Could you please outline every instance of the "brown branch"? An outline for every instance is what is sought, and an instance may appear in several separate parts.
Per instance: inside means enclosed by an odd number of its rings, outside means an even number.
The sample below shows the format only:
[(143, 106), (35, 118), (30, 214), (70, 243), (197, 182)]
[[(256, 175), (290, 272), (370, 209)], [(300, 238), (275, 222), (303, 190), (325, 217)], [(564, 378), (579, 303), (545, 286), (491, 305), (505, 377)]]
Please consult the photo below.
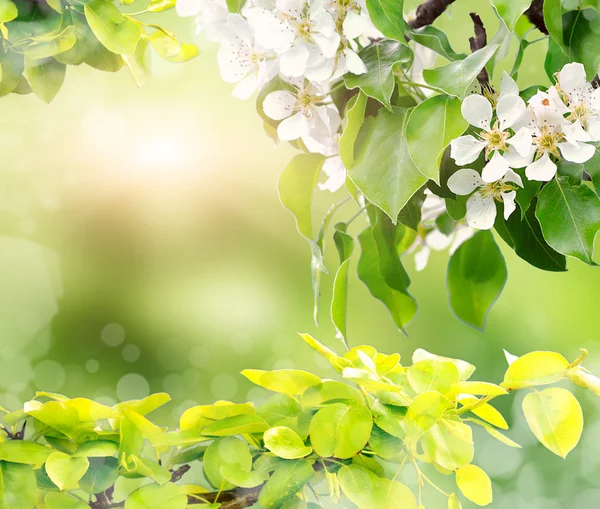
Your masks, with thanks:
[(532, 4), (524, 13), (532, 24), (541, 32), (546, 35), (550, 34), (549, 33), (545, 24), (544, 18), (543, 11), (544, 0), (533, 0)]
[(171, 470), (172, 477), (170, 482), (177, 483), (191, 468), (189, 465), (185, 464), (176, 469), (177, 470)]
[[(472, 53), (485, 47), (487, 43), (487, 34), (481, 18), (475, 13), (470, 13), (470, 16), (473, 22), (475, 36), (469, 38), (470, 48)], [(484, 89), (490, 87), (489, 82), (489, 75), (484, 65), (477, 77), (478, 81)]]
[(412, 29), (417, 29), (431, 24), (456, 0), (427, 0), (419, 6), (416, 11), (416, 17), (408, 22), (409, 27)]

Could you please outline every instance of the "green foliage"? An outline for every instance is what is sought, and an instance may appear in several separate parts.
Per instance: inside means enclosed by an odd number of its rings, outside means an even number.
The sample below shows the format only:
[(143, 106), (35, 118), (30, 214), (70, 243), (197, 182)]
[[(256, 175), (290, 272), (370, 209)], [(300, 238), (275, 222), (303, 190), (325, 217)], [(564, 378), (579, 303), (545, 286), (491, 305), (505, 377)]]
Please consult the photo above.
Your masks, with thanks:
[[(422, 464), (432, 463), (442, 475), (455, 475), (457, 490), (448, 496), (449, 507), (460, 507), (458, 493), (481, 507), (493, 503), (491, 480), (483, 470), (472, 463), (474, 454), (472, 426), (483, 427), (490, 435), (509, 446), (520, 447), (498, 431), (508, 429), (505, 419), (490, 403), (514, 390), (552, 384), (570, 379), (598, 394), (600, 381), (581, 365), (587, 352), (571, 364), (559, 353), (536, 351), (515, 359), (511, 355), (502, 385), (470, 380), (475, 367), (465, 361), (437, 356), (420, 349), (415, 351), (411, 363), (402, 363), (399, 354), (385, 355), (368, 346), (354, 347), (340, 356), (305, 333), (301, 338), (329, 362), (342, 379), (328, 381), (301, 370), (246, 370), (242, 373), (257, 385), (275, 393), (258, 406), (221, 401), (188, 409), (181, 417), (179, 429), (171, 430), (158, 426), (146, 415), (169, 401), (166, 394), (156, 394), (142, 400), (126, 401), (110, 407), (85, 399), (40, 392), (15, 413), (4, 411), (0, 449), (0, 507), (14, 509), (105, 509), (119, 507), (130, 509), (182, 509), (196, 505), (211, 507), (260, 507), (266, 509), (315, 509), (321, 502), (312, 494), (327, 492), (333, 504), (345, 498), (363, 509), (400, 507), (416, 509), (422, 506), (422, 490), (396, 480), (402, 469), (414, 469), (420, 481), (436, 486), (422, 471)], [(577, 399), (565, 387), (553, 387), (527, 393), (522, 408), (532, 432), (548, 450), (564, 458), (578, 444), (583, 428), (583, 416)]]
[(161, 57), (171, 62), (183, 62), (196, 56), (199, 50), (193, 45), (180, 43), (174, 33), (161, 26), (138, 19), (140, 14), (164, 12), (175, 7), (175, 0), (151, 0), (145, 9), (134, 14), (129, 14), (108, 0), (59, 0), (32, 2), (25, 0), (12, 1), (4, 0), (0, 4), (0, 64), (2, 71), (0, 75), (0, 97), (12, 93), (33, 93), (47, 103), (52, 101), (64, 82), (67, 66), (86, 64), (98, 69), (111, 72), (117, 71), (126, 63), (139, 87), (149, 78), (149, 42)]

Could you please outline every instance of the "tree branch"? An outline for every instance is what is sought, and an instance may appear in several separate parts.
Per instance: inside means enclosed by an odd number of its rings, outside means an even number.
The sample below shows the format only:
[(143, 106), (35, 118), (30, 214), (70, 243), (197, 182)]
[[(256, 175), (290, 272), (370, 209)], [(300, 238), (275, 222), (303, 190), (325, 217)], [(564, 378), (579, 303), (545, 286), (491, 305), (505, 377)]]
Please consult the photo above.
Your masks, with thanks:
[[(487, 42), (487, 36), (485, 28), (481, 19), (476, 13), (470, 13), (470, 16), (473, 22), (475, 36), (469, 38), (470, 48), (472, 52), (474, 52), (486, 46)], [(483, 88), (489, 88), (489, 75), (484, 65), (477, 78)]]
[(533, 1), (529, 9), (527, 9), (524, 13), (532, 24), (541, 32), (546, 35), (550, 34), (549, 33), (545, 24), (544, 19), (543, 10), (544, 0), (533, 0)]
[(432, 24), (455, 0), (427, 0), (416, 9), (416, 17), (408, 22), (409, 28), (416, 29)]

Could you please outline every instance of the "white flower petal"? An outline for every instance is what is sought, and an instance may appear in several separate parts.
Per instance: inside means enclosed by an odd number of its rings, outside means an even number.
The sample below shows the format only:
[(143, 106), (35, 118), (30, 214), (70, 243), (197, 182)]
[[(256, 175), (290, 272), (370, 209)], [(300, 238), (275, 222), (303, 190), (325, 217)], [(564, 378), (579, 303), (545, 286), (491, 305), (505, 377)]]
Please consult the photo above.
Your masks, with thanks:
[(256, 75), (251, 75), (239, 82), (232, 92), (232, 95), (237, 98), (243, 100), (247, 100), (257, 90), (258, 86), (258, 81)]
[(596, 150), (593, 145), (580, 142), (564, 142), (557, 145), (563, 157), (570, 162), (579, 163), (584, 163), (593, 157)]
[(257, 43), (265, 48), (283, 51), (291, 47), (295, 39), (294, 31), (288, 23), (283, 22), (274, 12), (260, 8), (249, 8), (244, 11), (244, 15), (252, 29)]
[(347, 12), (347, 13), (343, 23), (343, 35), (348, 39), (354, 39), (360, 36), (370, 28), (370, 24), (368, 18), (364, 17), (352, 10)]
[(600, 88), (595, 88), (592, 92), (589, 99), (590, 103), (590, 106), (596, 111), (600, 111)]
[(348, 70), (350, 73), (357, 75), (363, 74), (367, 72), (367, 67), (358, 55), (358, 54), (349, 48), (344, 49), (344, 54), (346, 58), (345, 62)]
[(525, 114), (526, 108), (525, 102), (517, 95), (511, 95), (513, 94), (501, 97), (496, 106), (496, 111), (499, 121), (499, 126), (502, 131), (513, 126)]
[(343, 164), (340, 156), (334, 156), (326, 159), (323, 165), (322, 170), (328, 177), (325, 183), (319, 183), (318, 185), (321, 190), (329, 190), (330, 192), (334, 192), (341, 188), (344, 184), (346, 179), (346, 170)]
[(504, 182), (510, 182), (515, 183), (521, 187), (524, 187), (523, 184), (521, 177), (515, 172), (511, 169), (509, 169), (503, 179)]
[(563, 126), (562, 130), (565, 135), (565, 137), (568, 142), (575, 143), (579, 141), (583, 142), (587, 142), (592, 141), (592, 136), (584, 130), (580, 120), (576, 120), (574, 123), (567, 125)]
[(305, 4), (305, 0), (276, 0), (276, 9), (291, 17), (296, 18), (300, 17), (304, 9)]
[(415, 268), (417, 272), (421, 271), (425, 269), (427, 265), (431, 250), (427, 246), (423, 246), (421, 250), (417, 251), (414, 256)]
[(449, 252), (450, 255), (454, 254), (454, 253), (464, 242), (472, 237), (475, 232), (472, 228), (464, 225), (458, 227), (455, 233), (454, 241), (450, 247)]
[(492, 114), (492, 106), (488, 99), (478, 94), (472, 94), (465, 98), (462, 104), (461, 109), (462, 114), (465, 119), (470, 124), (476, 127), (489, 131)]
[(536, 161), (530, 164), (526, 168), (526, 176), (529, 180), (544, 181), (548, 181), (552, 179), (556, 173), (557, 167), (555, 163), (551, 161), (551, 160), (547, 152)]
[(327, 36), (320, 34), (314, 34), (312, 38), (322, 52), (323, 56), (330, 59), (335, 57), (340, 43), (340, 35), (334, 32), (331, 36)]
[(441, 251), (447, 249), (450, 245), (452, 241), (452, 235), (446, 235), (437, 229), (434, 229), (426, 235), (425, 240), (426, 245), (433, 250), (437, 251)]
[(458, 165), (463, 165), (468, 164), (476, 160), (480, 154), (482, 150), (486, 147), (487, 143), (477, 139), (471, 135), (467, 135), (451, 140), (451, 156)]
[(519, 95), (519, 88), (517, 84), (514, 79), (513, 79), (504, 71), (501, 78), (500, 87), (500, 98), (506, 95)]
[(588, 122), (587, 131), (593, 139), (595, 141), (600, 141), (600, 116), (596, 116), (588, 118)]
[(176, 4), (176, 9), (177, 13), (180, 17), (184, 17), (195, 16), (201, 13), (204, 7), (205, 2), (202, 0), (178, 0)]
[(509, 145), (509, 150), (503, 153), (504, 158), (509, 162), (509, 166), (513, 168), (522, 168), (528, 165), (532, 162), (535, 155), (537, 149), (535, 145), (531, 145), (529, 152), (526, 156), (522, 156), (518, 153), (514, 147)]
[(580, 63), (574, 62), (565, 65), (558, 74), (558, 81), (563, 92), (565, 92), (569, 97), (581, 95), (582, 91), (587, 87), (587, 81), (585, 67)]
[(502, 193), (502, 197), (504, 206), (504, 219), (508, 219), (512, 213), (516, 210), (515, 197), (516, 199), (516, 191), (511, 191)]
[(247, 75), (251, 68), (251, 63), (247, 51), (248, 51), (247, 47), (235, 46), (228, 44), (223, 44), (218, 53), (218, 62), (221, 76), (223, 80), (229, 83), (237, 83)]
[(484, 184), (484, 183), (479, 174), (475, 170), (466, 168), (458, 171), (449, 177), (447, 184), (449, 189), (454, 193), (458, 195), (467, 195)]
[(268, 117), (274, 120), (282, 120), (288, 117), (293, 113), (294, 107), (297, 101), (296, 97), (288, 91), (278, 90), (267, 95), (263, 103), (263, 111)]
[(487, 183), (494, 182), (501, 179), (505, 175), (509, 168), (509, 164), (507, 160), (497, 151), (495, 151), (491, 159), (485, 166), (483, 169), (481, 177), (483, 181)]
[(309, 57), (309, 50), (302, 44), (297, 44), (291, 48), (280, 56), (279, 64), (281, 73), (285, 76), (294, 77), (300, 77), (305, 73)]
[(507, 140), (507, 144), (514, 147), (514, 148), (521, 157), (527, 157), (531, 151), (533, 144), (532, 139), (532, 135), (531, 130), (525, 127), (520, 128), (513, 137)]
[(303, 137), (307, 132), (307, 122), (305, 116), (299, 112), (283, 120), (279, 125), (277, 131), (279, 139), (283, 141), (290, 141)]
[(467, 209), (466, 216), (467, 224), (473, 228), (481, 230), (486, 230), (492, 228), (496, 215), (496, 207), (494, 199), (490, 196), (484, 197), (481, 193), (477, 192), (467, 200)]

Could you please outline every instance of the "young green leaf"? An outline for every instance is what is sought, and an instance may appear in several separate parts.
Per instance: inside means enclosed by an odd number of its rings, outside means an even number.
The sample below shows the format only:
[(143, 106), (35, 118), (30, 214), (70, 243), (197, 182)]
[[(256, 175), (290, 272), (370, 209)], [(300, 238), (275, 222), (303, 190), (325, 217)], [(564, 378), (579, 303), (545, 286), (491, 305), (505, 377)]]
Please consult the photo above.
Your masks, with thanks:
[(124, 505), (125, 509), (185, 509), (187, 505), (187, 497), (181, 486), (173, 483), (168, 483), (162, 486), (155, 484), (148, 484), (136, 490), (127, 497)]
[(591, 265), (597, 265), (592, 259), (595, 236), (600, 228), (600, 200), (596, 194), (583, 183), (574, 186), (566, 177), (557, 177), (546, 184), (540, 193), (536, 210), (536, 215), (540, 223), (544, 238), (553, 249), (565, 255), (574, 257)]
[(18, 10), (16, 5), (10, 0), (0, 0), (0, 23), (6, 23), (15, 19), (18, 15)]
[(301, 395), (307, 388), (321, 383), (321, 379), (315, 375), (306, 371), (291, 369), (284, 369), (269, 371), (246, 369), (240, 373), (247, 378), (253, 383), (271, 391), (295, 395)]
[(451, 140), (457, 138), (463, 134), (469, 125), (461, 114), (461, 101), (457, 98), (446, 95), (436, 95), (419, 104), (411, 113), (406, 126), (406, 137), (408, 149), (411, 157), (420, 172), (439, 184), (440, 180), (440, 166), (442, 157)]
[(348, 104), (346, 114), (344, 118), (344, 124), (342, 134), (339, 141), (339, 150), (344, 166), (349, 169), (354, 163), (354, 155), (355, 143), (361, 127), (363, 125), (368, 97), (359, 90), (359, 93), (352, 97)]
[(568, 390), (561, 388), (550, 388), (539, 392), (535, 391), (528, 394), (523, 401), (523, 410), (529, 426), (536, 437), (542, 444), (555, 454), (565, 458), (579, 441), (583, 430), (583, 416), (580, 404), (574, 396)]
[(466, 54), (460, 53), (456, 53), (452, 48), (446, 34), (442, 31), (430, 25), (414, 30), (408, 30), (407, 33), (412, 40), (426, 47), (431, 49), (450, 61), (461, 60), (465, 58)]
[(118, 477), (118, 462), (116, 458), (110, 457), (104, 458), (89, 458), (89, 468), (79, 481), (79, 485), (86, 493), (93, 494), (101, 493), (111, 487), (116, 481)]
[(73, 488), (86, 472), (89, 466), (89, 460), (85, 457), (76, 457), (60, 452), (55, 452), (48, 457), (46, 464), (46, 471), (51, 480), (62, 490)]
[(560, 354), (553, 352), (540, 351), (538, 352), (531, 352), (518, 358), (512, 362), (506, 371), (502, 387), (513, 390), (523, 388), (554, 383), (560, 381), (566, 374), (566, 372), (570, 365), (566, 359)]
[(33, 465), (45, 463), (49, 457), (54, 451), (50, 448), (33, 442), (13, 440), (15, 441), (5, 441), (0, 443), (0, 460), (16, 463)]
[(297, 459), (305, 457), (312, 452), (312, 448), (306, 446), (296, 432), (289, 428), (284, 426), (277, 426), (266, 431), (263, 436), (263, 440), (266, 448), (272, 452), (277, 456), (286, 459)]
[(443, 418), (421, 437), (421, 444), (424, 452), (434, 463), (447, 470), (454, 471), (463, 466), (467, 465), (473, 460), (474, 452), (474, 448), (471, 428), (464, 423)]
[(245, 434), (248, 433), (262, 433), (268, 429), (268, 423), (263, 419), (257, 415), (239, 415), (237, 416), (229, 417), (209, 425), (202, 429), (202, 434), (209, 436), (216, 436), (220, 437)]
[(275, 509), (280, 507), (283, 503), (291, 498), (303, 488), (306, 483), (308, 483), (315, 473), (309, 461), (301, 460), (290, 461), (288, 460), (277, 467), (260, 492), (258, 501), (260, 505), (266, 509)]
[(36, 477), (32, 468), (28, 465), (21, 464), (4, 461), (0, 461), (0, 493), (0, 509), (33, 509), (37, 501), (38, 490), (37, 486)]
[(246, 442), (234, 437), (225, 437), (217, 440), (210, 445), (204, 454), (203, 461), (204, 472), (207, 479), (216, 489), (228, 489), (229, 483), (223, 486), (224, 480), (221, 471), (222, 466), (230, 465), (238, 469), (249, 472), (252, 467), (252, 456)]
[(365, 406), (357, 405), (350, 406), (340, 403), (333, 403), (319, 410), (312, 419), (310, 425), (310, 439), (315, 452), (321, 457), (335, 457), (341, 459), (346, 459), (355, 456), (368, 442), (373, 422), (370, 411)]
[(513, 32), (516, 24), (521, 15), (530, 7), (532, 0), (491, 0), (494, 7), (498, 15), (505, 23), (509, 31)]
[(492, 487), (491, 481), (487, 474), (479, 467), (475, 465), (467, 465), (460, 468), (456, 471), (456, 481), (459, 488), (465, 497), (480, 506), (485, 506), (491, 504), (493, 500)]
[(91, 506), (83, 502), (77, 500), (73, 498), (64, 492), (48, 492), (44, 498), (44, 502), (47, 508), (48, 509), (87, 509)]
[(125, 54), (132, 55), (135, 51), (137, 45), (142, 35), (142, 30), (139, 24), (124, 16), (114, 4), (105, 0), (92, 0), (84, 4), (84, 9), (85, 15), (90, 27), (100, 42), (110, 51), (117, 54)]
[(347, 336), (346, 325), (348, 282), (348, 274), (350, 259), (354, 250), (354, 238), (346, 232), (347, 225), (344, 223), (338, 223), (335, 227), (334, 240), (340, 260), (340, 264), (336, 272), (333, 285), (333, 294), (331, 304), (331, 315), (332, 321), (336, 329), (336, 336), (342, 340), (347, 345)]
[(53, 57), (36, 60), (25, 58), (25, 73), (32, 89), (35, 94), (46, 103), (50, 103), (56, 95), (64, 82), (66, 70), (66, 65), (58, 62)]
[(418, 436), (427, 431), (432, 427), (440, 420), (447, 410), (453, 407), (453, 404), (441, 394), (437, 392), (430, 391), (422, 393), (413, 400), (408, 408), (404, 422), (408, 436)]
[(448, 266), (448, 272), (447, 281), (450, 305), (457, 317), (475, 328), (483, 330), (488, 312), (499, 296), (507, 279), (507, 271), (504, 259), (490, 231), (480, 231), (460, 246), (450, 259)]

